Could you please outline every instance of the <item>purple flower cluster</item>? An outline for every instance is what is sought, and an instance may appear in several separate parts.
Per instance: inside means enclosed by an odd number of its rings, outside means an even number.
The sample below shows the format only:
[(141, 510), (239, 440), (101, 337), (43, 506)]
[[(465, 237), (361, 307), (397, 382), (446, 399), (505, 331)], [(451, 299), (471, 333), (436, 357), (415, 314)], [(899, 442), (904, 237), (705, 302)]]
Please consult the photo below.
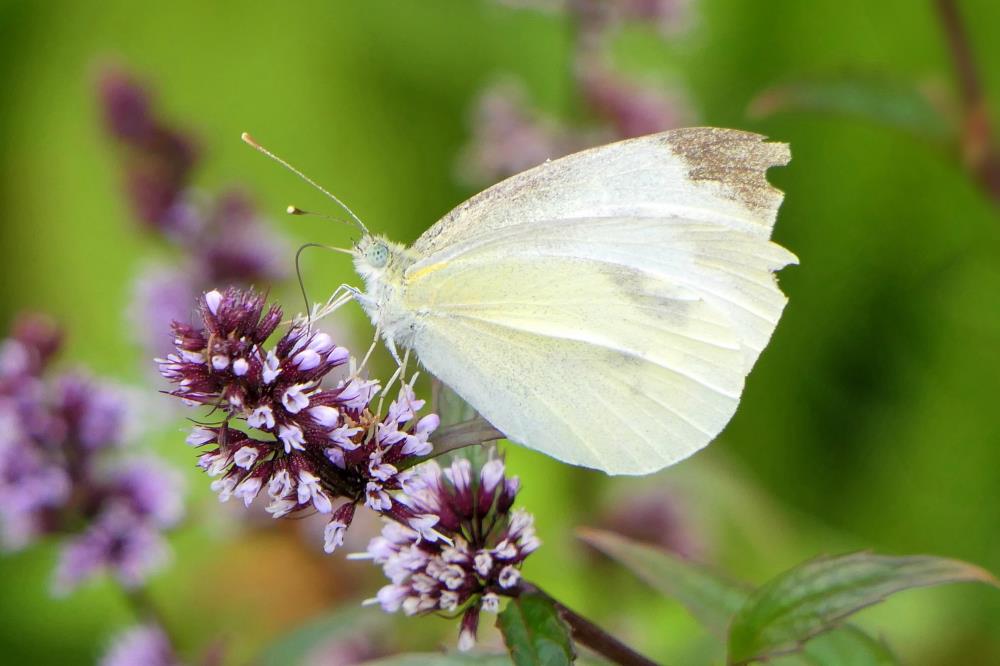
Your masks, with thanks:
[(476, 472), (468, 460), (459, 457), (444, 471), (432, 460), (405, 474), (402, 493), (395, 499), (414, 515), (435, 517), (433, 530), (419, 530), (397, 521), (388, 521), (381, 535), (370, 542), (366, 553), (351, 557), (358, 559), (371, 559), (381, 566), (390, 583), (381, 589), (372, 601), (379, 603), (388, 612), (402, 611), (409, 615), (437, 612), (453, 613), (464, 611), (458, 647), (466, 651), (474, 645), (481, 610), (497, 613), (501, 596), (517, 596), (519, 589), (521, 564), (541, 543), (535, 535), (532, 516), (522, 510), (510, 510), (520, 486), (517, 477), (506, 477), (503, 460), (492, 458)]
[[(376, 512), (392, 515), (426, 532), (434, 521), (393, 500), (392, 494), (401, 488), (401, 468), (432, 451), (428, 437), (439, 424), (437, 415), (415, 416), (425, 402), (416, 398), (410, 386), (404, 384), (383, 417), (373, 412), (371, 403), (380, 390), (376, 382), (347, 376), (327, 387), (324, 383), (334, 369), (348, 365), (349, 351), (303, 322), (295, 322), (273, 346), (265, 344), (281, 322), (282, 312), (278, 306), (265, 307), (265, 298), (256, 292), (231, 288), (224, 292), (210, 291), (201, 300), (202, 327), (174, 322), (175, 352), (157, 361), (162, 375), (178, 387), (171, 393), (192, 405), (206, 405), (221, 413), (219, 422), (194, 426), (187, 443), (207, 450), (199, 456), (199, 466), (216, 479), (211, 485), (223, 502), (235, 495), (249, 506), (262, 491), (270, 499), (266, 510), (276, 518), (311, 509), (330, 516), (325, 532), (325, 551), (331, 552), (341, 545), (359, 502)], [(337, 499), (347, 500), (335, 509)]]
[(133, 291), (132, 319), (143, 336), (146, 348), (153, 354), (166, 354), (168, 339), (161, 335), (172, 320), (185, 320), (190, 315), (190, 305), (201, 291), (210, 285), (220, 283), (245, 285), (270, 283), (285, 276), (285, 245), (260, 219), (247, 195), (236, 189), (225, 191), (211, 199), (194, 191), (190, 184), (198, 162), (194, 139), (187, 133), (170, 125), (154, 113), (149, 91), (118, 69), (107, 69), (100, 78), (98, 92), (107, 132), (120, 148), (126, 195), (135, 216), (149, 230), (156, 232), (181, 251), (180, 265), (147, 265), (142, 271)]
[(459, 165), (463, 178), (477, 184), (502, 179), (544, 162), (594, 145), (666, 130), (688, 124), (692, 116), (684, 91), (634, 80), (607, 66), (607, 40), (623, 22), (654, 23), (666, 35), (674, 35), (689, 24), (689, 0), (624, 0), (613, 2), (602, 0), (503, 0), (507, 3), (544, 9), (561, 9), (572, 15), (577, 44), (574, 50), (574, 70), (584, 111), (593, 121), (582, 126), (563, 124), (530, 107), (522, 87), (508, 81), (488, 88), (480, 95), (473, 118), (472, 138)]
[(377, 383), (344, 373), (332, 381), (334, 371), (349, 365), (349, 352), (304, 321), (294, 321), (282, 335), (276, 336), (283, 312), (254, 290), (208, 291), (200, 300), (201, 325), (173, 322), (175, 352), (157, 360), (161, 374), (176, 387), (170, 393), (190, 405), (210, 408), (216, 419), (195, 425), (186, 441), (201, 450), (198, 465), (215, 480), (211, 484), (222, 502), (236, 496), (248, 506), (261, 494), (267, 498), (267, 511), (277, 518), (307, 511), (328, 515), (323, 547), (329, 554), (342, 545), (359, 503), (381, 515), (386, 522), (382, 534), (370, 542), (367, 553), (350, 556), (374, 560), (391, 581), (372, 599), (389, 612), (400, 610), (410, 615), (436, 612), (463, 613), (459, 646), (466, 650), (474, 644), (481, 611), (498, 612), (501, 597), (520, 594), (521, 564), (539, 545), (529, 513), (511, 509), (520, 486), (517, 477), (507, 477), (502, 459), (492, 458), (476, 470), (468, 460), (457, 459), (443, 471), (434, 460), (414, 465), (433, 450), (428, 438), (440, 423), (436, 414), (417, 417), (424, 404), (405, 382), (383, 415), (374, 402), (381, 390)]
[(65, 536), (56, 577), (56, 590), (68, 591), (87, 578), (106, 570), (127, 585), (139, 585), (166, 557), (168, 550), (160, 532), (178, 522), (182, 512), (178, 478), (158, 460), (121, 460), (116, 455), (122, 447), (126, 406), (121, 392), (80, 374), (65, 374), (50, 380), (45, 376), (49, 361), (57, 350), (61, 336), (54, 324), (38, 315), (19, 319), (10, 337), (0, 342), (0, 487), (0, 538), (7, 548), (21, 548), (46, 535)]
[(109, 648), (100, 661), (101, 666), (180, 666), (180, 663), (169, 640), (165, 634), (159, 627), (150, 625), (139, 625), (128, 629), (117, 635)]

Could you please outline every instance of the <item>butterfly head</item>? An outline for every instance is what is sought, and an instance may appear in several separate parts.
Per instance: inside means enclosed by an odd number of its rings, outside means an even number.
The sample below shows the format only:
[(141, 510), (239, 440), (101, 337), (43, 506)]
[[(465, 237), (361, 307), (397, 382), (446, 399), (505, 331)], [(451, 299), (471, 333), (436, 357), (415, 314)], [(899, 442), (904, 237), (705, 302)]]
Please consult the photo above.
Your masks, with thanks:
[(378, 278), (391, 271), (398, 264), (396, 260), (402, 251), (402, 246), (387, 240), (383, 237), (365, 234), (354, 248), (354, 263), (357, 271), (364, 279)]
[(383, 269), (388, 263), (390, 255), (388, 244), (381, 239), (375, 238), (370, 236), (366, 236), (359, 245), (358, 249), (364, 260), (372, 269)]

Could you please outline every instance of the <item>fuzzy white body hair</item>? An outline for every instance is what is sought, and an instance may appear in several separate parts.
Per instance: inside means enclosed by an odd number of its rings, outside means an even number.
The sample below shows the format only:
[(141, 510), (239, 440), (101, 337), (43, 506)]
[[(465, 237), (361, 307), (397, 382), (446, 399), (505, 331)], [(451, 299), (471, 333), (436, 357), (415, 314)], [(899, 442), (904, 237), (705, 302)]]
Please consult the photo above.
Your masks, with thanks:
[[(391, 353), (399, 361), (398, 347), (411, 348), (414, 335), (418, 327), (418, 317), (416, 312), (403, 307), (404, 272), (414, 262), (403, 245), (389, 241), (383, 237), (364, 236), (358, 245), (354, 257), (355, 268), (365, 285), (364, 297), (358, 300), (372, 322), (380, 332)], [(370, 248), (380, 243), (387, 251), (387, 259), (384, 266), (374, 265), (370, 258)]]

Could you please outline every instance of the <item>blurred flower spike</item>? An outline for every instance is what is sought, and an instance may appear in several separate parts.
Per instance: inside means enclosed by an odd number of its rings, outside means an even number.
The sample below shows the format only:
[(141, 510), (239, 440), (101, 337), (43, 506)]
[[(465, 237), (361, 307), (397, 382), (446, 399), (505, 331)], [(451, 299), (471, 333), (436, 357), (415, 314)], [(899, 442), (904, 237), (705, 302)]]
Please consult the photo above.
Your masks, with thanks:
[(336, 345), (327, 334), (316, 332), (304, 321), (295, 321), (273, 346), (265, 344), (283, 318), (279, 306), (265, 307), (265, 297), (253, 291), (232, 289), (206, 292), (200, 303), (201, 326), (174, 323), (176, 352), (157, 360), (161, 374), (177, 387), (171, 394), (192, 405), (206, 405), (221, 413), (220, 421), (194, 426), (187, 443), (206, 450), (199, 456), (199, 466), (215, 479), (212, 485), (222, 502), (236, 496), (248, 506), (263, 492), (268, 498), (267, 511), (276, 518), (312, 510), (330, 516), (325, 532), (325, 551), (332, 552), (341, 545), (358, 503), (382, 514), (392, 516), (431, 536), (432, 518), (392, 498), (406, 476), (402, 469), (433, 450), (428, 438), (440, 422), (435, 414), (417, 417), (425, 402), (416, 398), (410, 385), (404, 384), (382, 418), (372, 410), (380, 389), (379, 383), (353, 376), (328, 383), (331, 371), (348, 366), (349, 350)]
[(664, 37), (671, 37), (690, 27), (693, 10), (692, 5), (695, 0), (616, 0), (612, 3), (605, 0), (497, 0), (502, 4), (517, 8), (526, 8), (547, 11), (567, 11), (588, 16), (591, 20), (605, 24), (611, 24), (617, 22), (631, 22), (649, 24), (659, 30)]
[(381, 589), (371, 603), (379, 603), (386, 612), (402, 611), (408, 615), (442, 612), (463, 614), (459, 642), (460, 649), (467, 650), (474, 646), (481, 611), (497, 613), (501, 596), (516, 596), (520, 590), (520, 564), (541, 545), (535, 534), (532, 516), (523, 510), (511, 510), (519, 488), (518, 477), (506, 477), (503, 461), (494, 457), (476, 471), (468, 459), (456, 458), (450, 466), (442, 470), (435, 461), (430, 461), (405, 474), (402, 493), (395, 500), (413, 515), (423, 517), (427, 524), (423, 530), (388, 520), (382, 534), (371, 541), (366, 553), (351, 556), (356, 559), (370, 559), (381, 566), (390, 583)]
[(173, 320), (187, 319), (191, 304), (201, 291), (217, 283), (245, 285), (272, 283), (286, 276), (286, 243), (269, 229), (256, 211), (250, 198), (239, 188), (230, 188), (210, 197), (191, 186), (199, 160), (194, 136), (162, 119), (155, 111), (150, 91), (122, 68), (106, 67), (98, 77), (97, 94), (106, 132), (119, 149), (125, 195), (133, 214), (145, 229), (161, 237), (182, 252), (177, 266), (150, 264), (143, 268), (134, 287), (131, 314), (145, 348), (154, 356), (169, 352), (163, 332)]
[(46, 535), (65, 536), (55, 580), (56, 592), (68, 592), (90, 576), (106, 571), (127, 586), (138, 586), (167, 559), (169, 550), (160, 532), (176, 524), (182, 515), (179, 477), (161, 461), (151, 458), (122, 460), (118, 455), (125, 444), (123, 430), (129, 407), (120, 391), (76, 372), (50, 379), (46, 377), (49, 363), (59, 348), (62, 334), (52, 321), (39, 315), (26, 315), (14, 324), (12, 336), (0, 342), (0, 425), (4, 434), (0, 443), (0, 539), (6, 548), (21, 548)]
[(471, 184), (492, 183), (542, 163), (592, 146), (690, 125), (695, 118), (687, 91), (682, 87), (634, 77), (615, 68), (608, 54), (613, 52), (609, 42), (623, 24), (645, 24), (657, 28), (664, 38), (675, 38), (692, 24), (692, 0), (498, 0), (505, 5), (563, 12), (571, 21), (575, 43), (573, 69), (576, 93), (585, 113), (584, 122), (563, 122), (532, 106), (525, 88), (515, 79), (492, 84), (481, 92), (472, 115), (472, 134), (458, 165), (460, 177)]
[(100, 75), (98, 90), (107, 132), (125, 148), (125, 186), (136, 217), (151, 228), (170, 234), (183, 231), (186, 222), (182, 204), (182, 196), (190, 182), (193, 170), (197, 162), (197, 153), (193, 138), (185, 132), (175, 129), (153, 114), (150, 93), (135, 80), (119, 69), (107, 69)]
[(139, 625), (125, 630), (117, 635), (100, 661), (100, 666), (182, 666), (169, 640), (163, 631), (155, 625)]

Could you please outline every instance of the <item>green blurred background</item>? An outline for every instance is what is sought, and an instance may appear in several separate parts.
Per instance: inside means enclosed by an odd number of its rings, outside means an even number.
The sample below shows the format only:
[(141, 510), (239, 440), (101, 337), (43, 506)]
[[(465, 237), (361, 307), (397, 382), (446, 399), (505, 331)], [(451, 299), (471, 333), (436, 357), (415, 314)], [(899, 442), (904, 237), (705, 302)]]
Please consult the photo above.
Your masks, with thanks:
[[(544, 546), (526, 572), (562, 599), (669, 663), (697, 663), (708, 639), (684, 613), (576, 544), (572, 528), (597, 523), (606, 506), (641, 491), (666, 488), (682, 508), (681, 522), (708, 562), (756, 582), (813, 555), (864, 548), (890, 553), (919, 552), (961, 558), (1000, 573), (1000, 214), (937, 135), (926, 136), (839, 114), (795, 112), (760, 119), (747, 113), (749, 102), (770, 85), (817, 75), (882, 73), (914, 85), (954, 90), (951, 61), (931, 3), (914, 0), (696, 0), (696, 26), (671, 41), (640, 27), (623, 31), (614, 48), (619, 68), (685, 86), (701, 124), (751, 129), (792, 144), (793, 162), (770, 177), (787, 195), (774, 235), (802, 259), (780, 277), (791, 304), (750, 380), (738, 415), (718, 441), (693, 459), (647, 480), (610, 479), (511, 448), (510, 466), (525, 482), (520, 502), (536, 514)], [(0, 215), (0, 314), (6, 321), (23, 308), (51, 311), (70, 331), (64, 361), (147, 387), (149, 373), (124, 314), (137, 266), (166, 250), (137, 231), (121, 192), (118, 162), (100, 126), (94, 91), (95, 66), (106, 59), (122, 63), (155, 86), (161, 112), (197, 133), (206, 157), (196, 184), (209, 190), (240, 182), (293, 240), (347, 243), (348, 232), (320, 220), (281, 217), (285, 204), (329, 210), (322, 198), (239, 142), (244, 129), (340, 194), (371, 227), (407, 243), (471, 191), (456, 176), (456, 157), (469, 138), (471, 105), (483, 87), (507, 74), (523, 80), (532, 100), (554, 116), (576, 117), (571, 26), (560, 14), (511, 9), (485, 0), (386, 0), (277, 3), (197, 2), (4, 2), (0, 3)], [(152, 582), (152, 592), (190, 657), (221, 636), (229, 639), (232, 663), (243, 663), (276, 635), (373, 593), (380, 583), (366, 565), (323, 556), (315, 533), (303, 539), (297, 526), (239, 525), (239, 511), (218, 508), (182, 439), (180, 418), (137, 446), (153, 448), (189, 471), (190, 525), (174, 536), (175, 564)], [(94, 584), (62, 601), (47, 596), (55, 548), (44, 546), (0, 557), (0, 663), (92, 664), (115, 629), (131, 622), (128, 608), (111, 584)], [(960, 587), (908, 593), (862, 615), (860, 623), (886, 638), (908, 664), (1000, 664), (1000, 594), (986, 588)], [(1000, 2), (971, 0), (961, 3), (995, 122), (1000, 120)], [(399, 623), (384, 634), (394, 647), (430, 646), (455, 640), (451, 623), (428, 617)], [(304, 277), (316, 294), (352, 278), (346, 258), (316, 256), (308, 262)], [(363, 342), (371, 333), (358, 310), (346, 308), (337, 324)], [(291, 308), (299, 303), (291, 286), (275, 292)]]

